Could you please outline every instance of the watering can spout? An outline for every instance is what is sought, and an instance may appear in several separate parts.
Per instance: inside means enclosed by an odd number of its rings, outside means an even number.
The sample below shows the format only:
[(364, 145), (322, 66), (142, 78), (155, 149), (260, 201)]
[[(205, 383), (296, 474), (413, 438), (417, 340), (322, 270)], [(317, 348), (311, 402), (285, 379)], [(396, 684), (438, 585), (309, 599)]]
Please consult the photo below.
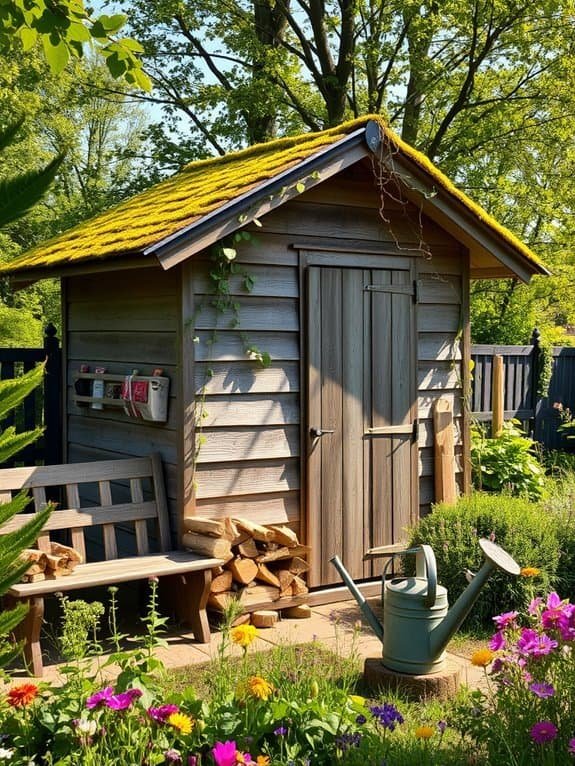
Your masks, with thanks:
[(482, 539), (478, 542), (485, 556), (485, 560), (480, 570), (471, 578), (467, 587), (452, 606), (441, 622), (430, 633), (430, 652), (432, 656), (438, 656), (443, 652), (452, 637), (469, 613), (487, 580), (494, 570), (498, 569), (512, 575), (519, 575), (520, 567), (508, 553), (494, 543), (486, 539)]
[(365, 618), (379, 640), (383, 642), (383, 637), (384, 631), (383, 626), (359, 589), (337, 555), (330, 559), (330, 563), (334, 566), (350, 591), (356, 600)]

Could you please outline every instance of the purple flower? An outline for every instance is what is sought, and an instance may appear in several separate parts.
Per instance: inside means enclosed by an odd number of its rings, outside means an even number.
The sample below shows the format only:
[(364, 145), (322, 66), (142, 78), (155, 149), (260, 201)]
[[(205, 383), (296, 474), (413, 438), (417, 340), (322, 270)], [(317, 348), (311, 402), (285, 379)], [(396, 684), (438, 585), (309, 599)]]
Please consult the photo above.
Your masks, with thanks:
[(443, 735), (447, 727), (447, 723), (445, 720), (441, 720), (437, 723), (437, 727), (441, 735), (442, 734)]
[(503, 613), (492, 618), (498, 630), (499, 631), (503, 630), (511, 625), (514, 625), (518, 612), (516, 611), (512, 611)]
[(197, 756), (191, 754), (188, 758), (187, 766), (197, 766), (198, 762)]
[(120, 711), (129, 708), (136, 699), (142, 696), (141, 690), (132, 687), (124, 692), (113, 695), (106, 700), (107, 707), (113, 710)]
[(500, 630), (492, 636), (488, 644), (489, 648), (493, 651), (498, 651), (504, 648), (506, 644), (506, 640), (503, 632), (504, 631)]
[(114, 691), (112, 687), (105, 687), (105, 688), (95, 693), (88, 698), (86, 702), (86, 707), (89, 709), (93, 709), (99, 706), (104, 704), (114, 695)]
[(172, 704), (167, 704), (162, 706), (156, 707), (151, 707), (146, 711), (151, 719), (158, 723), (166, 723), (167, 719), (171, 714), (179, 712), (179, 706)]
[(395, 729), (396, 725), (404, 723), (404, 718), (393, 704), (385, 703), (381, 706), (371, 706), (369, 709), (373, 716), (381, 726), (391, 731)]
[(364, 725), (367, 721), (366, 717), (364, 715), (360, 714), (356, 717), (356, 723), (359, 725)]
[(517, 649), (522, 655), (536, 657), (544, 656), (549, 654), (558, 646), (558, 642), (550, 638), (544, 633), (540, 633), (531, 629), (525, 628), (521, 631), (521, 635), (517, 642)]
[(554, 688), (551, 684), (545, 683), (532, 683), (529, 688), (538, 698), (545, 699), (554, 696), (555, 692)]
[(555, 739), (558, 733), (558, 728), (550, 721), (545, 720), (535, 723), (530, 730), (530, 735), (533, 741), (538, 744), (544, 744)]
[(359, 747), (362, 739), (361, 734), (356, 732), (357, 733), (346, 733), (341, 735), (336, 738), (336, 745), (344, 752), (351, 749), (355, 747)]
[(181, 753), (176, 749), (170, 747), (164, 754), (166, 764), (172, 764), (175, 766), (181, 766), (182, 762)]
[(283, 726), (281, 726), (277, 728), (273, 732), (276, 737), (281, 737), (286, 736), (287, 732), (287, 728)]
[(569, 740), (568, 745), (568, 751), (571, 755), (575, 755), (575, 738), (573, 738)]

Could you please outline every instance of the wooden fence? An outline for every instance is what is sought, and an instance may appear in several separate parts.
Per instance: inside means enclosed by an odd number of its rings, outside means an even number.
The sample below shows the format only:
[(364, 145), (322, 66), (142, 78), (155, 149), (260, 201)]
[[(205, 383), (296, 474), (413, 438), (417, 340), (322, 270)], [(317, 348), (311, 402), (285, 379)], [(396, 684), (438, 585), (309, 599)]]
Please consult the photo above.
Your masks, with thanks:
[(490, 421), (492, 417), (493, 403), (492, 376), (494, 355), (503, 357), (504, 375), (504, 419), (515, 418), (523, 422), (526, 429), (533, 437), (547, 448), (575, 451), (575, 441), (567, 440), (557, 429), (561, 422), (558, 409), (553, 405), (559, 403), (573, 411), (575, 407), (575, 348), (566, 347), (553, 349), (550, 382), (546, 398), (539, 397), (540, 379), (544, 369), (539, 339), (539, 330), (534, 330), (530, 345), (522, 346), (492, 345), (471, 345), (471, 356), (473, 363), (471, 401), (472, 418), (479, 421)]
[(29, 446), (9, 461), (3, 464), (2, 468), (19, 465), (54, 464), (61, 462), (62, 450), (61, 440), (62, 426), (61, 350), (54, 325), (48, 325), (45, 331), (44, 344), (42, 348), (0, 348), (0, 379), (11, 379), (31, 370), (38, 362), (46, 361), (46, 372), (43, 385), (29, 395), (17, 409), (11, 413), (2, 423), (2, 429), (13, 424), (18, 432), (32, 429), (39, 425), (45, 429), (40, 440)]

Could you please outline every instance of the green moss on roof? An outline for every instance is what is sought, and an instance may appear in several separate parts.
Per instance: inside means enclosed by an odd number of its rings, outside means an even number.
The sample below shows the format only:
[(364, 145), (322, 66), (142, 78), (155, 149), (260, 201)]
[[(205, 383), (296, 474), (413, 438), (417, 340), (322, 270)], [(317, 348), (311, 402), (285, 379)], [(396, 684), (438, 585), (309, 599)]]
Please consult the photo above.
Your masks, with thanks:
[(528, 260), (540, 264), (539, 259), (528, 248), (458, 189), (423, 155), (405, 143), (387, 127), (381, 117), (369, 115), (328, 130), (285, 138), (219, 157), (192, 163), (175, 175), (140, 194), (34, 248), (0, 269), (5, 273), (81, 262), (100, 258), (139, 253), (200, 220), (207, 214), (220, 208), (308, 158), (328, 148), (363, 126), (370, 120), (376, 120), (391, 143), (422, 167), (440, 187), (459, 200), (476, 216), (495, 231)]

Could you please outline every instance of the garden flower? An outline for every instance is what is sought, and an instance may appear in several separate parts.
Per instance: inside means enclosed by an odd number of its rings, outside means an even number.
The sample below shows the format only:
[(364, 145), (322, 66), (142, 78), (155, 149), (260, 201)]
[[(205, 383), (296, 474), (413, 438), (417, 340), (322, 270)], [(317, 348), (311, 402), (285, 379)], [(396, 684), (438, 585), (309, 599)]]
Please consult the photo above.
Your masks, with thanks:
[(273, 732), (276, 737), (285, 736), (287, 733), (287, 728), (283, 726), (281, 726), (277, 728)]
[(535, 567), (522, 567), (519, 574), (523, 577), (530, 578), (538, 576), (540, 574), (541, 570)]
[(142, 696), (141, 690), (132, 687), (124, 692), (112, 695), (105, 701), (105, 705), (109, 708), (113, 710), (119, 711), (128, 709), (136, 699)]
[(509, 612), (503, 613), (492, 618), (498, 630), (499, 631), (503, 630), (508, 627), (514, 624), (518, 614), (517, 610)]
[(182, 734), (186, 735), (191, 733), (193, 726), (193, 719), (189, 716), (180, 712), (172, 712), (167, 718), (167, 722)]
[(568, 745), (568, 751), (571, 755), (575, 755), (575, 738), (573, 738), (569, 740)]
[(12, 758), (14, 751), (13, 749), (3, 748), (5, 747), (0, 747), (0, 760), (8, 760)]
[(393, 731), (397, 724), (401, 724), (404, 722), (404, 718), (393, 704), (385, 703), (381, 706), (370, 706), (370, 711), (379, 724), (385, 728)]
[(558, 642), (552, 639), (544, 633), (539, 634), (537, 631), (527, 628), (521, 630), (521, 635), (517, 642), (517, 650), (522, 654), (528, 656), (536, 657), (548, 655), (558, 646)]
[(93, 709), (99, 706), (104, 704), (114, 695), (114, 691), (112, 687), (105, 687), (105, 688), (94, 694), (89, 697), (86, 702), (86, 707), (89, 709)]
[(155, 707), (151, 707), (146, 711), (151, 719), (158, 723), (166, 723), (168, 718), (171, 714), (179, 712), (179, 706), (172, 704), (162, 705), (164, 706)]
[(437, 723), (437, 728), (442, 736), (447, 728), (447, 722), (444, 720), (442, 720)]
[(266, 680), (258, 676), (251, 676), (247, 682), (247, 690), (251, 696), (255, 697), (262, 700), (266, 700), (270, 697), (274, 690), (274, 687)]
[(351, 749), (355, 747), (359, 747), (361, 742), (361, 734), (357, 732), (355, 733), (346, 733), (341, 735), (336, 738), (336, 744), (338, 748), (344, 752)]
[(530, 735), (533, 741), (538, 744), (544, 744), (555, 739), (558, 733), (558, 728), (550, 721), (545, 720), (535, 723), (530, 730)]
[(495, 652), (500, 650), (504, 648), (506, 644), (505, 636), (502, 630), (500, 630), (494, 634), (489, 641), (489, 649)]
[(216, 742), (211, 752), (216, 766), (236, 766), (236, 757), (237, 747), (235, 741), (227, 741), (224, 743), (220, 742)]
[(175, 766), (181, 766), (182, 762), (181, 754), (178, 750), (174, 748), (169, 748), (164, 754), (166, 764), (172, 764)]
[(415, 731), (415, 735), (417, 738), (426, 740), (431, 738), (435, 734), (435, 729), (428, 725), (422, 725), (417, 727)]
[(471, 663), (475, 666), (481, 667), (485, 667), (491, 663), (494, 658), (493, 652), (489, 649), (481, 649), (474, 652), (471, 658)]
[(75, 719), (73, 722), (75, 728), (78, 733), (82, 735), (92, 736), (95, 734), (97, 727), (96, 721), (87, 719), (80, 718), (82, 719)]
[(263, 755), (258, 755), (256, 759), (256, 766), (268, 766), (271, 762), (269, 756)]
[(232, 642), (246, 648), (254, 641), (258, 634), (258, 631), (256, 627), (252, 625), (247, 624), (238, 626), (232, 629), (231, 634)]
[(533, 616), (537, 613), (539, 606), (543, 603), (543, 599), (541, 597), (537, 597), (533, 599), (532, 600), (528, 608), (528, 613), (532, 616)]
[(554, 696), (555, 692), (554, 688), (551, 684), (545, 683), (532, 683), (529, 688), (538, 698), (545, 699)]
[(32, 703), (38, 694), (39, 690), (37, 686), (29, 683), (25, 683), (11, 688), (8, 693), (7, 698), (8, 704), (13, 707), (24, 707)]

